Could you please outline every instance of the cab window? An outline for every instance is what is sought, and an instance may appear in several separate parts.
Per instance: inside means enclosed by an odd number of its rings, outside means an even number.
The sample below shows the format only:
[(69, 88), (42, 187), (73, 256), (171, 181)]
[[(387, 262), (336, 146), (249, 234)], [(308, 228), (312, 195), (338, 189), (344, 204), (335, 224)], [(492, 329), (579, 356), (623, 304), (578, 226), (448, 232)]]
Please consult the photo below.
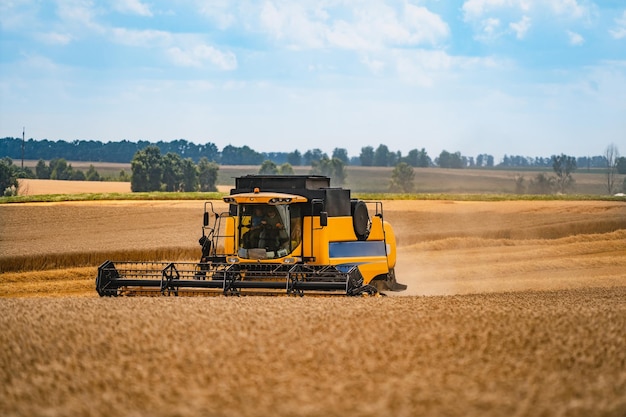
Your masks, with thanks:
[(268, 259), (287, 256), (300, 244), (302, 238), (300, 209), (296, 206), (286, 205), (252, 204), (240, 204), (238, 212), (239, 222), (238, 235), (239, 247), (238, 254), (241, 258), (256, 259)]

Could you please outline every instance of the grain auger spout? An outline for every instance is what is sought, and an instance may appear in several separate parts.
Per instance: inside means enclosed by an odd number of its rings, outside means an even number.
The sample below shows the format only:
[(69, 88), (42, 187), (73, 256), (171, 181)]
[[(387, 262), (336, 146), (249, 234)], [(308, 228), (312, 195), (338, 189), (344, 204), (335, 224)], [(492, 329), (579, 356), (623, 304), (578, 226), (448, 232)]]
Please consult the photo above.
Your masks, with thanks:
[[(329, 177), (312, 176), (248, 175), (236, 179), (236, 186), (224, 200), (230, 206), (227, 213), (214, 213), (212, 202), (205, 203), (204, 222), (200, 243), (202, 250), (200, 262), (122, 262), (106, 261), (98, 269), (96, 288), (100, 296), (137, 295), (335, 295), (375, 295), (385, 291), (403, 291), (407, 286), (398, 283), (395, 278), (396, 244), (393, 229), (383, 218), (382, 202), (367, 202), (350, 198), (350, 190), (330, 187)], [(370, 207), (375, 213), (374, 217), (369, 216)]]

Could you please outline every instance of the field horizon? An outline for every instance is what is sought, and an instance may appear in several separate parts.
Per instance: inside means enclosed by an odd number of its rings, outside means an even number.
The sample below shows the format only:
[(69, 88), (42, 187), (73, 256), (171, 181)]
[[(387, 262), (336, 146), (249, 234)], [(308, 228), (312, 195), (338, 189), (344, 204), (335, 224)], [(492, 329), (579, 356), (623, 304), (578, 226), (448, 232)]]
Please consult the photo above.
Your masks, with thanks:
[[(527, 185), (538, 174), (554, 175), (552, 170), (536, 168), (531, 169), (523, 168), (516, 169), (482, 168), (447, 169), (432, 167), (428, 168), (414, 168), (415, 177), (413, 193), (505, 193), (515, 194), (516, 190), (516, 178), (523, 177)], [(394, 167), (367, 167), (348, 165), (346, 169), (347, 177), (343, 187), (359, 193), (381, 193), (388, 192)], [(571, 193), (595, 195), (607, 195), (606, 175), (602, 169), (578, 169), (573, 175), (575, 183)], [(234, 179), (239, 176), (258, 173), (260, 166), (242, 165), (220, 165), (217, 181), (218, 188), (228, 189), (234, 186)], [(75, 169), (86, 170), (92, 164), (101, 175), (117, 176), (122, 169), (130, 174), (131, 164), (72, 161), (68, 161)], [(295, 174), (310, 174), (311, 166), (294, 166)], [(33, 169), (38, 161), (27, 160), (24, 165)], [(621, 189), (621, 182), (617, 181), (617, 186)], [(126, 188), (119, 188), (130, 190), (130, 183)], [(90, 185), (82, 185), (87, 190)], [(116, 187), (114, 184), (106, 187)]]

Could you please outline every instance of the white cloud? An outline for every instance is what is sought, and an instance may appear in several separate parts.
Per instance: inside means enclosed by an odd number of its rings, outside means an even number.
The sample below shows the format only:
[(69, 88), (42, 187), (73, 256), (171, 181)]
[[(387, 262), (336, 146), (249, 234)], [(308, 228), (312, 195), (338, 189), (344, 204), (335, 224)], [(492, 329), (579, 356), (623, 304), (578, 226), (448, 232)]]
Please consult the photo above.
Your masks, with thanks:
[(616, 39), (621, 39), (626, 38), (626, 10), (625, 10), (620, 18), (615, 19), (617, 26), (616, 28), (609, 30), (610, 34)]
[(408, 40), (410, 44), (421, 44), (426, 43), (434, 45), (445, 39), (451, 34), (448, 26), (439, 15), (431, 12), (425, 8), (407, 4), (405, 8), (404, 20), (410, 30)]
[(510, 0), (468, 0), (463, 3), (462, 9), (464, 13), (464, 19), (467, 21), (471, 20), (480, 19), (484, 15), (496, 9), (507, 7), (511, 7), (514, 2)]
[(509, 26), (515, 33), (517, 39), (523, 39), (528, 31), (531, 25), (531, 20), (528, 16), (524, 16), (519, 22), (514, 22), (509, 24)]
[(498, 37), (499, 33), (498, 29), (500, 28), (501, 24), (500, 20), (496, 18), (488, 18), (481, 21), (482, 29), (482, 34), (479, 35), (478, 38), (484, 40), (489, 40)]
[(24, 55), (24, 60), (19, 63), (22, 69), (27, 71), (30, 70), (35, 70), (42, 73), (50, 72), (54, 72), (62, 68), (62, 67), (49, 58), (41, 55), (33, 54)]
[(208, 62), (223, 70), (233, 70), (237, 68), (237, 60), (235, 55), (230, 52), (223, 52), (209, 45), (202, 44), (198, 44), (184, 49), (177, 46), (173, 46), (167, 49), (167, 54), (175, 65), (186, 67), (195, 67), (200, 68), (204, 67), (206, 62)]
[(288, 2), (277, 5), (273, 2), (265, 2), (260, 13), (260, 23), (263, 29), (270, 33), (275, 39), (283, 41), (290, 47), (296, 49), (319, 48), (324, 45), (324, 40), (327, 29), (323, 21), (315, 20), (319, 15), (312, 14), (306, 7), (306, 5), (298, 2)]
[(387, 60), (391, 70), (395, 70), (402, 83), (422, 87), (445, 86), (462, 74), (482, 73), (486, 70), (490, 70), (507, 67), (509, 64), (503, 61), (497, 61), (492, 58), (481, 58), (458, 56), (453, 56), (441, 50), (431, 50), (421, 49), (415, 50), (399, 49), (391, 52)]
[(468, 21), (479, 19), (488, 14), (499, 13), (509, 10), (517, 11), (526, 13), (534, 10), (537, 13), (545, 13), (542, 9), (546, 8), (556, 15), (569, 17), (577, 19), (585, 17), (589, 15), (592, 7), (587, 0), (486, 0), (466, 0), (462, 7), (465, 20)]
[(288, 47), (299, 49), (334, 47), (358, 51), (374, 50), (386, 47), (428, 45), (435, 45), (448, 38), (450, 34), (449, 28), (442, 18), (424, 7), (406, 4), (399, 10), (378, 1), (363, 8), (361, 4), (345, 3), (343, 8), (335, 9), (316, 2), (311, 4), (296, 2), (269, 2), (264, 3), (260, 13), (261, 27), (275, 39), (285, 43)]
[(535, 7), (534, 3), (536, 2), (540, 4), (546, 0), (466, 0), (462, 7), (465, 21), (481, 20), (483, 16), (487, 15), (512, 11), (523, 13), (527, 13)]
[(583, 44), (584, 40), (583, 36), (575, 32), (567, 30), (567, 34), (569, 39), (569, 43), (574, 46), (579, 46)]
[(137, 30), (122, 28), (112, 28), (111, 31), (114, 41), (119, 44), (130, 46), (146, 47), (163, 46), (170, 44), (173, 40), (172, 34), (168, 32), (157, 30)]
[[(588, 0), (466, 0), (462, 7), (464, 22), (469, 23), (476, 33), (476, 40), (488, 41), (504, 33), (498, 31), (498, 26), (510, 28), (509, 34), (513, 35), (518, 39), (524, 39), (531, 26), (531, 21), (535, 25), (539, 24), (558, 25), (565, 21), (571, 24), (573, 20), (588, 25), (597, 10), (596, 6)], [(498, 25), (493, 24), (498, 21)]]
[(148, 5), (144, 4), (139, 0), (115, 0), (112, 5), (113, 9), (121, 13), (125, 13), (134, 14), (147, 17), (151, 17), (153, 15)]
[(588, 15), (590, 11), (588, 7), (582, 5), (576, 0), (551, 0), (550, 2), (553, 10), (556, 14), (577, 19), (582, 18)]
[(105, 30), (100, 24), (96, 22), (97, 11), (93, 3), (88, 0), (68, 0), (66, 1), (58, 1), (57, 6), (57, 14), (62, 21), (64, 25), (68, 25), (71, 27), (85, 27), (97, 32), (101, 33)]
[(175, 66), (203, 68), (208, 63), (222, 70), (233, 70), (237, 68), (237, 60), (235, 55), (231, 52), (225, 52), (204, 43), (201, 37), (195, 35), (183, 34), (178, 34), (157, 30), (134, 30), (123, 28), (113, 28), (111, 31), (113, 41), (119, 44), (136, 47), (161, 49)]
[(197, 0), (197, 7), (200, 14), (205, 16), (216, 23), (219, 28), (223, 30), (232, 26), (237, 20), (237, 16), (232, 9), (232, 3), (228, 0), (215, 0), (208, 2), (201, 0)]
[(47, 33), (40, 33), (36, 35), (36, 38), (43, 42), (47, 44), (54, 45), (67, 45), (73, 40), (73, 36), (67, 33), (49, 32)]
[(368, 68), (369, 68), (372, 73), (376, 74), (380, 74), (385, 69), (386, 65), (384, 61), (379, 59), (373, 58), (371, 58), (368, 56), (361, 58), (361, 62)]

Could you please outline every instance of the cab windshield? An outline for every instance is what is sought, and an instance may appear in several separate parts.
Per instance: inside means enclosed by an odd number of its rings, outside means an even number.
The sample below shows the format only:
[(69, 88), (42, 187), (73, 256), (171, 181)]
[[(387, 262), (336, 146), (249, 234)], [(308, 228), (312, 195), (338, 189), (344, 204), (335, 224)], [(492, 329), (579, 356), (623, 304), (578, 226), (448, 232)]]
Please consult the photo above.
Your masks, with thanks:
[(239, 257), (250, 259), (268, 259), (287, 256), (301, 243), (301, 219), (299, 207), (295, 205), (244, 204), (239, 206), (238, 222), (239, 226), (238, 231), (238, 240), (239, 244), (238, 253)]

